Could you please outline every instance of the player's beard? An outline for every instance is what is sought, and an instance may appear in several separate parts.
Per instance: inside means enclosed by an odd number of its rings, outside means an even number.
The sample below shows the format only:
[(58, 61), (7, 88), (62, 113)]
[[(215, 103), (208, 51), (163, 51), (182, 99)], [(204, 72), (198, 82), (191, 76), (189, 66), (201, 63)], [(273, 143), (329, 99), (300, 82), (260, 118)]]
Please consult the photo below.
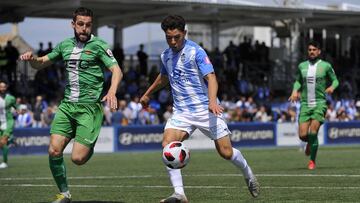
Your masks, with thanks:
[(319, 58), (319, 56), (315, 57), (309, 57), (309, 60), (312, 64), (316, 62)]
[(84, 34), (87, 36), (85, 40), (83, 40), (80, 38), (80, 34), (76, 33), (75, 29), (74, 32), (75, 37), (77, 40), (78, 41), (85, 43), (86, 42), (90, 39), (91, 35), (92, 34)]

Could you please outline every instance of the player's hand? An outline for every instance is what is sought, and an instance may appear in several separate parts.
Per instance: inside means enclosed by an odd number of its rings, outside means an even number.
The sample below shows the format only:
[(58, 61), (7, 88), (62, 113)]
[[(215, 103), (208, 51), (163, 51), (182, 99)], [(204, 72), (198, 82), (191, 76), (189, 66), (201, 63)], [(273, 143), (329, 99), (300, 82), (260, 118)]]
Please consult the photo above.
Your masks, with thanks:
[(334, 92), (334, 88), (331, 86), (329, 87), (324, 91), (328, 94), (332, 94)]
[(219, 115), (219, 114), (223, 113), (224, 108), (218, 104), (216, 103), (209, 103), (209, 108), (210, 112), (214, 113), (215, 115)]
[(293, 103), (294, 103), (299, 100), (300, 96), (300, 93), (299, 92), (294, 90), (288, 100), (289, 101)]
[(28, 61), (29, 60), (34, 60), (35, 58), (32, 52), (30, 51), (28, 51), (23, 54), (19, 56), (20, 60)]
[(111, 92), (108, 92), (103, 98), (101, 101), (106, 101), (108, 106), (109, 106), (111, 112), (115, 112), (117, 110), (118, 104), (117, 99), (115, 93)]
[(150, 98), (148, 96), (144, 95), (140, 98), (140, 102), (143, 108), (143, 109), (147, 109), (148, 107)]

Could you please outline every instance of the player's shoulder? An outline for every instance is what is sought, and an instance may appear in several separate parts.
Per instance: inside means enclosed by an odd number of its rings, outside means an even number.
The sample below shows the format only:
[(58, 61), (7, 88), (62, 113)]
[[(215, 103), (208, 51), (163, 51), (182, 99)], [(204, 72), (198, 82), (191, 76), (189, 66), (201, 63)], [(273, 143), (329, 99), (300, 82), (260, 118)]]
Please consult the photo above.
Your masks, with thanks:
[(324, 66), (328, 67), (332, 67), (331, 63), (327, 61), (323, 60), (321, 60), (320, 63)]
[(300, 62), (298, 66), (299, 68), (306, 67), (309, 65), (309, 61), (307, 60)]
[(15, 100), (15, 97), (12, 95), (8, 93), (7, 92), (6, 96), (8, 99)]

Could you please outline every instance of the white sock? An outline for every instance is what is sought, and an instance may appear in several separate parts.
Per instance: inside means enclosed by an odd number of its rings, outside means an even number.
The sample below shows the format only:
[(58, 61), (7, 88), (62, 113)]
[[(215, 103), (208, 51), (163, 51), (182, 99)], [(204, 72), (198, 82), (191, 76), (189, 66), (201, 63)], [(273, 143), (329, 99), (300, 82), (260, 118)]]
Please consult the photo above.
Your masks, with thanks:
[(172, 169), (168, 167), (166, 167), (169, 175), (170, 176), (170, 180), (173, 187), (174, 187), (174, 191), (179, 194), (185, 195), (184, 191), (182, 178), (181, 171), (180, 169)]
[(70, 194), (69, 190), (65, 192), (61, 192), (61, 195), (62, 193), (65, 197), (70, 198), (71, 198), (71, 194)]
[(248, 166), (247, 162), (243, 156), (240, 151), (234, 148), (233, 149), (233, 154), (231, 160), (232, 163), (239, 168), (240, 168), (245, 178), (249, 178), (253, 176), (252, 170), (251, 170), (250, 166)]

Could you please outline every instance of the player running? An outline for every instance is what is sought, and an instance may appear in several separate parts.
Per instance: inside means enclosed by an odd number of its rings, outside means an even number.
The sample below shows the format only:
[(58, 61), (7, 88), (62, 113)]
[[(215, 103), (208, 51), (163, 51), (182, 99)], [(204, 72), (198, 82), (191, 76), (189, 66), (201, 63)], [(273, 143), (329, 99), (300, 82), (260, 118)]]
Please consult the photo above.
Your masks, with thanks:
[[(324, 121), (327, 108), (326, 101), (326, 94), (332, 94), (334, 90), (339, 84), (331, 64), (319, 58), (321, 53), (320, 44), (315, 41), (308, 42), (308, 60), (305, 61), (299, 64), (291, 96), (289, 97), (289, 101), (294, 102), (300, 99), (301, 104), (299, 118), (299, 137), (302, 141), (307, 142), (305, 153), (308, 157), (310, 154), (310, 160), (308, 164), (308, 169), (312, 170), (316, 168), (316, 163), (315, 163), (318, 146), (318, 138), (317, 136), (319, 128)], [(326, 89), (327, 83), (330, 79), (331, 85)]]
[(11, 113), (12, 108), (16, 108), (16, 98), (6, 92), (8, 87), (5, 81), (0, 81), (0, 148), (2, 151), (3, 157), (3, 161), (0, 165), (0, 169), (3, 169), (8, 167), (8, 160), (9, 142), (11, 142), (13, 138), (13, 131), (15, 123), (14, 120), (12, 112)]
[[(89, 9), (80, 6), (73, 14), (72, 28), (74, 29), (75, 37), (66, 39), (57, 45), (52, 52), (42, 57), (34, 57), (30, 51), (20, 56), (20, 59), (30, 61), (33, 68), (40, 69), (49, 65), (58, 60), (62, 59), (66, 62), (67, 81), (65, 92), (65, 96), (60, 105), (53, 122), (50, 130), (51, 136), (49, 150), (49, 163), (52, 174), (60, 192), (56, 197), (55, 203), (71, 202), (71, 196), (67, 182), (65, 166), (63, 156), (63, 150), (72, 138), (76, 139), (73, 145), (71, 157), (72, 161), (78, 165), (83, 165), (91, 158), (100, 130), (103, 118), (103, 111), (100, 101), (107, 101), (109, 107), (114, 110), (117, 108), (117, 99), (115, 95), (117, 90), (118, 85), (122, 77), (122, 73), (106, 42), (91, 34), (93, 22), (93, 12)], [(112, 72), (111, 84), (110, 88), (105, 96), (101, 100), (101, 95), (103, 88), (105, 67)]]
[[(219, 104), (217, 97), (218, 84), (216, 78), (213, 67), (206, 53), (199, 45), (192, 41), (185, 39), (186, 32), (185, 27), (185, 21), (182, 16), (174, 15), (169, 15), (162, 21), (161, 26), (165, 34), (169, 48), (164, 51), (161, 55), (161, 59), (162, 65), (160, 73), (157, 78), (141, 98), (140, 101), (144, 108), (147, 108), (151, 94), (164, 87), (170, 83), (174, 104), (174, 113), (171, 118), (167, 121), (164, 132), (162, 144), (163, 147), (173, 141), (182, 141), (188, 138), (197, 128), (215, 142), (216, 149), (223, 158), (231, 162), (242, 171), (247, 185), (250, 192), (253, 197), (259, 196), (260, 187), (256, 178), (246, 160), (238, 149), (233, 148), (229, 136), (231, 133), (222, 115), (223, 109)], [(181, 170), (167, 167), (171, 182), (175, 192), (169, 197), (160, 201), (165, 203), (172, 202), (188, 202), (184, 191)]]

